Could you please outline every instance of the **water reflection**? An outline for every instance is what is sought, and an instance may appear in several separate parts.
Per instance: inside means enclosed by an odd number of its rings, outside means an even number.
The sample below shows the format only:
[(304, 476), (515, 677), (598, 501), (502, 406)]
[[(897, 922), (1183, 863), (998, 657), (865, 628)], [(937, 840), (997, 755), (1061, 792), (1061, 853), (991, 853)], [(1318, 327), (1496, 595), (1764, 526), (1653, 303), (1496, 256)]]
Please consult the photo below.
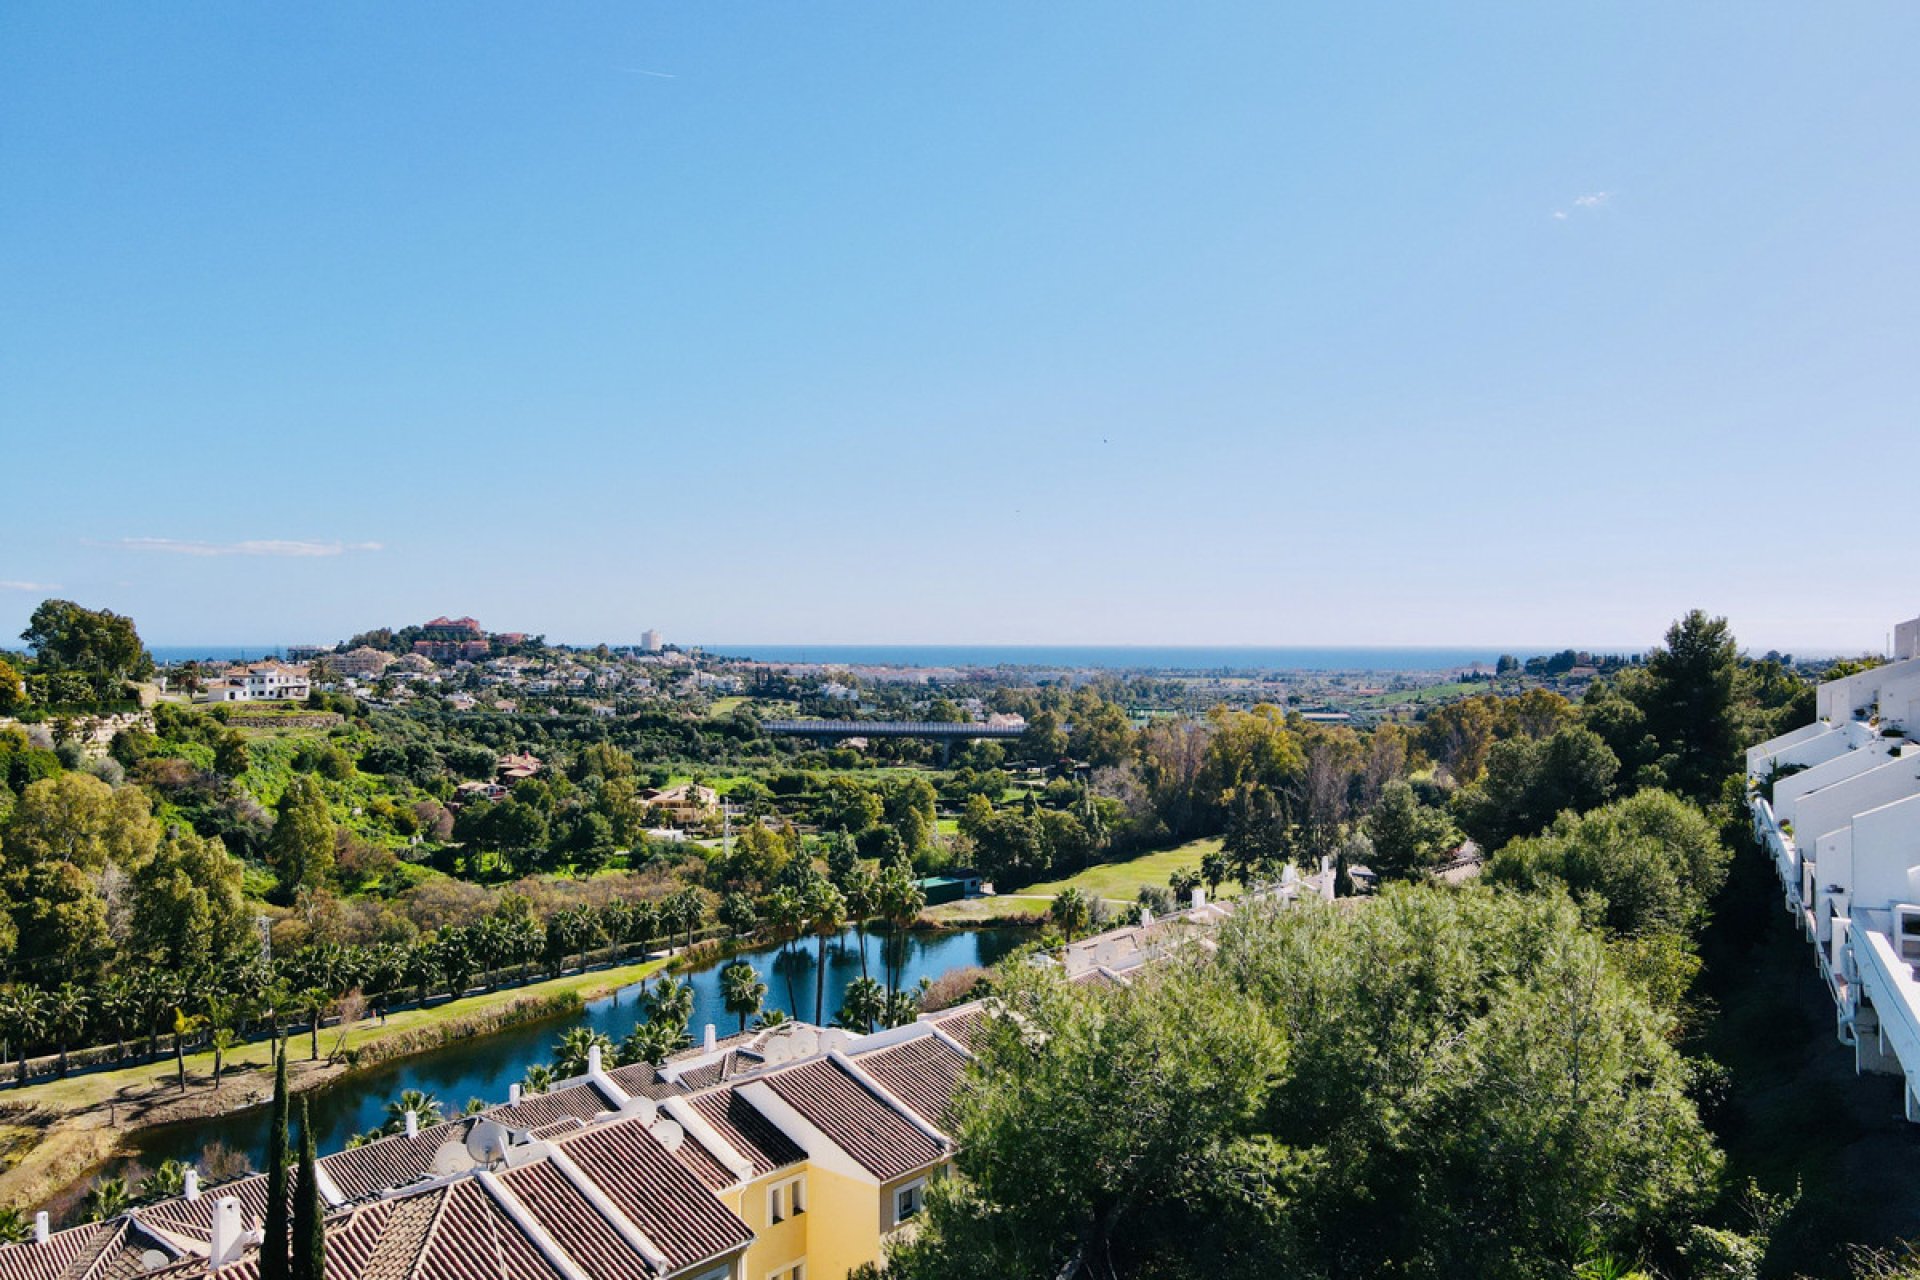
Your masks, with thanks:
[[(338, 1150), (351, 1135), (383, 1124), (385, 1104), (409, 1088), (430, 1093), (452, 1112), (474, 1097), (499, 1103), (532, 1064), (550, 1061), (554, 1042), (571, 1026), (585, 1024), (619, 1042), (640, 1021), (636, 985), (589, 1004), (580, 1014), (515, 1028), (355, 1074), (327, 1088), (307, 1095), (321, 1151)], [(850, 983), (865, 973), (879, 981), (887, 959), (900, 966), (904, 987), (970, 965), (990, 967), (1031, 937), (1018, 928), (912, 933), (885, 940), (892, 956), (882, 957), (883, 937), (849, 930), (827, 941), (824, 1017), (833, 1018)], [(139, 1141), (140, 1161), (148, 1166), (167, 1158), (194, 1160), (206, 1145), (217, 1140), (247, 1153), (257, 1167), (264, 1167), (267, 1115), (264, 1108), (153, 1131)], [(752, 963), (768, 987), (766, 1004), (808, 1021), (814, 1018), (818, 939), (806, 938), (789, 948), (763, 947), (735, 957)], [(711, 1021), (723, 1035), (738, 1029), (739, 1019), (727, 1012), (720, 987), (720, 964), (684, 976), (694, 987), (693, 1035)], [(293, 1039), (296, 1057), (305, 1040)]]

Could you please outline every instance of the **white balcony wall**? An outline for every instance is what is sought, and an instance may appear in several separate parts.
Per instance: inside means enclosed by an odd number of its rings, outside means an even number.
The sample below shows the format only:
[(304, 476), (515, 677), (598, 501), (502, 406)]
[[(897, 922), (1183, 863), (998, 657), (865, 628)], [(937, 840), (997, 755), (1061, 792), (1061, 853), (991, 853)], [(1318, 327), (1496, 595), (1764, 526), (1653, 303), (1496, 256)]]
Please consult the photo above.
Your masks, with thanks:
[(1920, 793), (1920, 760), (1902, 757), (1890, 760), (1878, 767), (1800, 797), (1790, 806), (1775, 808), (1782, 822), (1791, 822), (1794, 838), (1803, 850), (1811, 849), (1814, 838), (1850, 825), (1853, 816)]
[(1748, 749), (1746, 755), (1748, 775), (1756, 778), (1764, 776), (1769, 766), (1768, 761), (1782, 751), (1806, 741), (1832, 731), (1832, 726), (1816, 721)]
[(1920, 674), (1920, 658), (1907, 658), (1820, 685), (1816, 694), (1816, 715), (1820, 719), (1838, 722), (1852, 719), (1857, 711), (1870, 710), (1879, 702), (1880, 690), (1887, 685)]
[(1920, 794), (1857, 815), (1852, 821), (1851, 872), (1853, 902), (1872, 908), (1891, 908), (1894, 904), (1920, 902)]
[(1851, 751), (1778, 780), (1773, 787), (1773, 803), (1776, 813), (1791, 812), (1791, 806), (1802, 797), (1825, 787), (1836, 784), (1888, 763), (1891, 744), (1877, 745)]
[(1761, 760), (1753, 772), (1755, 778), (1763, 778), (1774, 768), (1792, 765), (1811, 767), (1839, 757), (1852, 749), (1852, 735), (1841, 729), (1827, 725), (1824, 732), (1770, 753)]

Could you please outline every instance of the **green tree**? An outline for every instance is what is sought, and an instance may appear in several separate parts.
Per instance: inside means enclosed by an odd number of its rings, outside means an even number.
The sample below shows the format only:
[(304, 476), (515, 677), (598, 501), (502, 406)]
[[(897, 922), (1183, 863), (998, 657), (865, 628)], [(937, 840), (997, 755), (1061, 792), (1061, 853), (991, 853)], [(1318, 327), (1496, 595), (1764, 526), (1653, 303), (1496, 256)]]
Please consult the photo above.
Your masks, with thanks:
[(407, 1089), (397, 1098), (386, 1105), (385, 1112), (387, 1116), (385, 1127), (389, 1133), (404, 1132), (407, 1115), (412, 1115), (420, 1129), (440, 1123), (443, 1117), (443, 1106), (433, 1095), (417, 1089)]
[(1718, 800), (1723, 780), (1737, 769), (1742, 746), (1740, 712), (1736, 702), (1739, 661), (1737, 646), (1726, 618), (1712, 618), (1695, 609), (1669, 627), (1664, 645), (1649, 651), (1645, 664), (1646, 679), (1640, 710), (1661, 751), (1660, 766), (1671, 788), (1700, 804)]
[(310, 776), (295, 776), (280, 800), (267, 855), (274, 867), (283, 894), (291, 897), (298, 889), (323, 887), (333, 873), (336, 830), (324, 795), (317, 781)]
[(884, 814), (884, 805), (879, 795), (855, 778), (836, 776), (828, 779), (815, 806), (817, 819), (823, 828), (857, 834), (877, 824)]
[(82, 1206), (82, 1217), (89, 1222), (103, 1222), (119, 1216), (133, 1206), (133, 1197), (125, 1177), (115, 1174), (97, 1176), (90, 1185)]
[(69, 601), (49, 598), (36, 608), (20, 638), (34, 651), (36, 661), (44, 670), (79, 672), (89, 680), (97, 697), (114, 697), (122, 680), (144, 679), (154, 668), (131, 619), (107, 610), (91, 610)]
[(1455, 842), (1454, 826), (1444, 813), (1421, 803), (1409, 783), (1397, 779), (1386, 784), (1376, 805), (1364, 821), (1365, 831), (1373, 846), (1372, 867), (1383, 880), (1410, 879), (1423, 874), (1444, 858)]
[(49, 994), (47, 1024), (55, 1039), (58, 1057), (57, 1074), (63, 1078), (67, 1075), (69, 1046), (81, 1033), (87, 1024), (91, 1001), (86, 991), (74, 983), (67, 982)]
[(768, 986), (751, 964), (744, 960), (736, 960), (725, 967), (720, 974), (722, 996), (727, 1011), (738, 1016), (740, 1032), (745, 1032), (748, 1019), (761, 1013)]
[(161, 842), (153, 855), (132, 870), (127, 954), (141, 962), (167, 971), (185, 973), (205, 972), (229, 960), (250, 946), (253, 938), (242, 887), (243, 869), (217, 837), (201, 837), (189, 828), (176, 828)]
[(1597, 921), (1612, 934), (1629, 937), (1666, 932), (1689, 938), (1705, 919), (1712, 899), (1724, 881), (1730, 857), (1712, 820), (1678, 797), (1661, 791), (1644, 791), (1583, 815), (1563, 814), (1542, 836), (1514, 841), (1494, 855), (1485, 872), (1489, 883), (1535, 890), (1560, 885)]
[(815, 1026), (824, 1024), (824, 999), (827, 964), (827, 942), (844, 928), (846, 920), (846, 903), (841, 891), (823, 877), (816, 877), (809, 882), (804, 894), (808, 931), (815, 935), (817, 947), (815, 976), (816, 989)]
[(291, 1280), (325, 1280), (325, 1255), (324, 1208), (317, 1178), (314, 1132), (307, 1102), (303, 1097), (301, 1108), (301, 1134), (298, 1170), (294, 1191), (291, 1227)]
[(263, 1238), (260, 1248), (260, 1280), (290, 1280), (290, 1254), (291, 1242), (289, 1216), (290, 1192), (288, 1175), (290, 1098), (288, 1086), (285, 1046), (275, 1046), (275, 1078), (268, 1138), (268, 1176)]
[(1068, 887), (1057, 895), (1049, 906), (1048, 916), (1061, 930), (1067, 941), (1071, 942), (1081, 932), (1087, 928), (1091, 917), (1091, 905), (1086, 896), (1078, 888)]
[(886, 989), (877, 981), (863, 976), (850, 982), (843, 996), (842, 1006), (835, 1020), (836, 1024), (844, 1028), (868, 1034), (872, 1033), (876, 1023), (886, 1016), (888, 1003)]

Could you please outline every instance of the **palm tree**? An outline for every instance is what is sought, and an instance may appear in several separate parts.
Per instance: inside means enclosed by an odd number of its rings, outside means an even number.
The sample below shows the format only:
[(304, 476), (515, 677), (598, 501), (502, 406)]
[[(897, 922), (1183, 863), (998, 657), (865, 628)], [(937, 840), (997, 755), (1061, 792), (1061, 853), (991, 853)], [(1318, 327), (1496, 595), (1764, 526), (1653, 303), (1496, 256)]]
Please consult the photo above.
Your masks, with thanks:
[(239, 1033), (230, 1027), (221, 1026), (213, 1028), (209, 1037), (209, 1044), (212, 1050), (214, 1059), (213, 1069), (214, 1087), (216, 1091), (220, 1088), (225, 1054), (241, 1042)]
[(925, 894), (906, 863), (897, 861), (882, 873), (880, 889), (881, 908), (896, 936), (888, 961), (887, 986), (898, 991), (905, 962), (904, 941), (905, 933), (919, 917), (926, 904)]
[(442, 1105), (432, 1095), (418, 1089), (407, 1089), (397, 1099), (389, 1102), (385, 1109), (388, 1118), (385, 1128), (387, 1132), (396, 1133), (404, 1130), (406, 1116), (410, 1113), (415, 1117), (419, 1127), (424, 1128), (440, 1122), (443, 1117)]
[(1086, 928), (1091, 916), (1091, 906), (1085, 895), (1077, 888), (1069, 887), (1058, 894), (1049, 908), (1049, 916), (1062, 930), (1068, 942), (1072, 941), (1078, 932)]
[(85, 1220), (89, 1222), (101, 1222), (117, 1217), (131, 1207), (132, 1197), (126, 1180), (118, 1175), (104, 1175), (94, 1180), (85, 1197), (83, 1208)]
[(693, 934), (704, 914), (704, 904), (697, 890), (688, 887), (676, 893), (668, 901), (673, 906), (676, 922), (684, 929), (686, 936), (686, 947), (690, 949), (693, 944)]
[(184, 1194), (186, 1163), (175, 1159), (169, 1159), (163, 1161), (139, 1183), (139, 1197), (144, 1200), (155, 1200), (171, 1198)]
[(86, 992), (76, 984), (68, 981), (52, 993), (49, 1000), (48, 1025), (54, 1036), (58, 1053), (57, 1074), (64, 1079), (68, 1071), (68, 1051), (71, 1041), (79, 1036), (85, 1025), (91, 1001)]
[(808, 927), (817, 940), (816, 994), (815, 1025), (823, 1025), (827, 942), (844, 928), (846, 917), (846, 899), (831, 882), (822, 877), (810, 882), (805, 897)]
[(1181, 906), (1190, 903), (1192, 891), (1203, 883), (1203, 874), (1189, 866), (1180, 866), (1169, 874), (1169, 885), (1176, 897), (1176, 909)]
[(547, 1065), (535, 1063), (528, 1067), (523, 1082), (523, 1093), (531, 1095), (544, 1094), (550, 1090), (555, 1078), (553, 1069)]
[(875, 1022), (884, 1018), (888, 1010), (888, 999), (886, 990), (879, 982), (864, 976), (850, 982), (844, 995), (842, 1007), (836, 1019), (836, 1024), (845, 1028), (872, 1034)]
[(769, 988), (751, 964), (741, 959), (725, 966), (720, 976), (723, 999), (727, 1011), (738, 1015), (740, 1032), (745, 1033), (748, 1018), (759, 1013)]
[(694, 1010), (695, 998), (691, 983), (664, 976), (650, 991), (645, 993), (642, 998), (647, 1009), (649, 1021), (665, 1023), (684, 1032), (689, 1024)]
[(880, 889), (880, 877), (877, 864), (863, 860), (855, 863), (842, 878), (840, 887), (845, 898), (849, 920), (858, 931), (862, 978), (868, 977), (867, 944), (867, 924), (878, 908)]
[(0, 1205), (0, 1243), (22, 1243), (28, 1239), (31, 1232), (31, 1225), (26, 1215), (17, 1207), (10, 1205)]
[(96, 1018), (102, 1031), (113, 1034), (116, 1044), (115, 1062), (123, 1062), (126, 1058), (126, 1036), (130, 1020), (136, 1005), (136, 998), (132, 983), (125, 976), (113, 975), (103, 984), (96, 998)]
[(207, 1021), (202, 1015), (188, 1014), (176, 1006), (172, 1024), (173, 1047), (176, 1059), (179, 1089), (183, 1092), (187, 1089), (186, 1069), (184, 1060), (186, 1040), (204, 1029)]
[(683, 1026), (667, 1021), (648, 1021), (635, 1027), (623, 1043), (622, 1054), (629, 1060), (657, 1066), (687, 1045), (689, 1041)]
[(295, 998), (296, 1009), (308, 1020), (311, 1040), (310, 1047), (310, 1060), (318, 1060), (319, 1033), (322, 1021), (332, 1004), (332, 996), (326, 989), (315, 986), (300, 991)]
[(588, 1027), (578, 1026), (565, 1032), (556, 1045), (556, 1055), (552, 1070), (555, 1076), (564, 1079), (582, 1075), (588, 1070), (589, 1050), (596, 1046), (601, 1049), (603, 1066), (611, 1066), (615, 1048), (607, 1036)]
[(755, 1021), (756, 1029), (769, 1029), (785, 1025), (791, 1021), (791, 1015), (776, 1007), (764, 1009)]
[(33, 1040), (44, 1033), (49, 1016), (49, 1004), (45, 993), (36, 987), (23, 984), (11, 988), (0, 1003), (0, 1022), (4, 1022), (7, 1037), (13, 1042), (18, 1054), (17, 1083), (24, 1084), (28, 1078), (28, 1052)]
[(780, 886), (768, 898), (768, 921), (781, 942), (783, 958), (788, 962), (783, 965), (789, 997), (788, 1013), (798, 1012), (798, 1002), (793, 983), (792, 946), (805, 928), (807, 919), (806, 903), (800, 892), (790, 886)]

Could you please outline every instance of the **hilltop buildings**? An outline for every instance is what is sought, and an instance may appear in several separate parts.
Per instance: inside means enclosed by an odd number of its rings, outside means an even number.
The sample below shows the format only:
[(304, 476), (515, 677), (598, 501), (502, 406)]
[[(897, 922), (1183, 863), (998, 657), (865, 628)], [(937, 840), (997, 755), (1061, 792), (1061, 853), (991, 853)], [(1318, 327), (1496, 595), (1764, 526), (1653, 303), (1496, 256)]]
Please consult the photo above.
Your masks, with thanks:
[(1838, 1039), (1854, 1049), (1857, 1070), (1903, 1075), (1906, 1118), (1920, 1123), (1920, 845), (1920, 703), (1920, 618), (1897, 626), (1893, 661), (1819, 686), (1815, 723), (1749, 749), (1745, 763), (1754, 832), (1766, 847), (1781, 881), (1784, 903), (1815, 948), (1818, 968), (1834, 999)]

